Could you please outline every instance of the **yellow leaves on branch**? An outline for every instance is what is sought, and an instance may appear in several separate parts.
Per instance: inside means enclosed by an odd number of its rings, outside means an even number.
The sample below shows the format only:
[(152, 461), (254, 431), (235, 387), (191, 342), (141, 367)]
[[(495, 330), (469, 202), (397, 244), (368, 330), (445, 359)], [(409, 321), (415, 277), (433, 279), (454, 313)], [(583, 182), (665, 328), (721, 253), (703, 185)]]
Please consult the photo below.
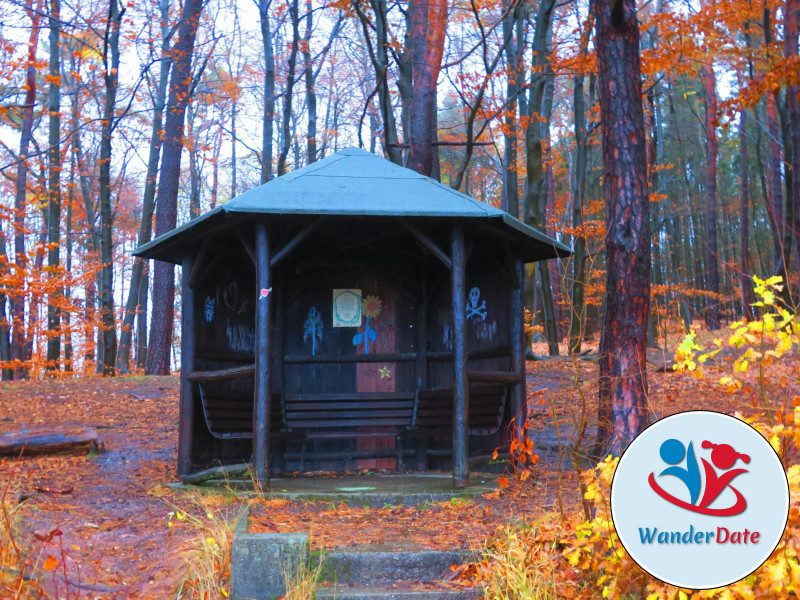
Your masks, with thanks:
[(748, 372), (752, 365), (756, 365), (761, 369), (770, 366), (773, 360), (781, 358), (795, 347), (800, 347), (800, 318), (776, 302), (783, 289), (781, 276), (774, 276), (764, 280), (753, 276), (755, 293), (759, 300), (752, 305), (763, 310), (761, 319), (751, 321), (737, 320), (729, 325), (732, 332), (726, 341), (716, 337), (713, 342), (717, 349), (707, 353), (697, 342), (697, 333), (693, 330), (687, 334), (676, 350), (673, 369), (677, 371), (689, 371), (699, 378), (703, 376), (701, 365), (712, 359), (726, 346), (731, 350), (741, 351), (733, 360), (731, 373), (720, 378), (719, 383), (730, 393), (734, 393), (742, 388), (740, 376)]

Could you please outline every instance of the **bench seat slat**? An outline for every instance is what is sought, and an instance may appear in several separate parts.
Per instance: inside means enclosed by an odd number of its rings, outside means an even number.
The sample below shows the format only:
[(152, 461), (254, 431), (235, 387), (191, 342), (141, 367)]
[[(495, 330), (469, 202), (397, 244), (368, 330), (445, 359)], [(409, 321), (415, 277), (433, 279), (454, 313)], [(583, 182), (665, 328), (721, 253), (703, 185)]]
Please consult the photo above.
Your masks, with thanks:
[[(412, 412), (412, 407), (408, 407), (404, 410), (374, 410), (370, 411), (348, 410), (347, 411), (341, 410), (336, 411), (335, 421), (357, 418), (372, 417), (377, 417), (387, 419), (393, 418), (406, 419), (410, 419)], [(329, 415), (329, 410), (315, 411), (301, 411), (287, 410), (286, 419), (288, 421), (311, 419), (317, 419)]]

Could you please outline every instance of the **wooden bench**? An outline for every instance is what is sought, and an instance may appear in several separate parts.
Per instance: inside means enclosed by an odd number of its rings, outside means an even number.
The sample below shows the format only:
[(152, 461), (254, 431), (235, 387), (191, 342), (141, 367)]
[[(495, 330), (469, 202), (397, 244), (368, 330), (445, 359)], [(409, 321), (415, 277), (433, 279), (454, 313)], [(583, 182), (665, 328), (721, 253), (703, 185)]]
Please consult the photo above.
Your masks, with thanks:
[[(237, 394), (209, 391), (207, 384), (196, 382), (199, 392), (204, 419), (210, 434), (217, 439), (251, 439), (253, 430), (253, 392)], [(279, 394), (273, 394), (272, 407), (272, 423), (280, 423), (281, 418)]]
[[(417, 470), (427, 470), (427, 438), (431, 437), (451, 434), (453, 421), (453, 389), (439, 389), (437, 390), (420, 390), (417, 395), (411, 427), (403, 435), (417, 438)], [(469, 435), (478, 435), (485, 436), (494, 435), (501, 428), (508, 395), (508, 386), (500, 384), (492, 385), (474, 385), (469, 388), (469, 406), (468, 410), (469, 428)]]
[(397, 468), (402, 471), (402, 449), (400, 436), (412, 426), (416, 394), (412, 392), (354, 392), (350, 393), (312, 393), (284, 394), (281, 399), (283, 428), (282, 435), (303, 437), (299, 470), (303, 473), (306, 444), (311, 439), (329, 439), (371, 437), (394, 437), (397, 451)]

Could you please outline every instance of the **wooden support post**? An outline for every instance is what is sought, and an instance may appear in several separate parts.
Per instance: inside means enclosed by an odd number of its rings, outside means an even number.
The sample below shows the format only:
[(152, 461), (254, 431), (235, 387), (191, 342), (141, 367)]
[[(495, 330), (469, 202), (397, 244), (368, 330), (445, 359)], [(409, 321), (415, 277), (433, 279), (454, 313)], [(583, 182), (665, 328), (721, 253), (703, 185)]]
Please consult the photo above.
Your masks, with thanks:
[(524, 315), (523, 296), (524, 266), (521, 259), (515, 256), (509, 259), (513, 283), (510, 295), (510, 308), (509, 312), (511, 349), (511, 372), (519, 373), (521, 380), (510, 387), (510, 403), (516, 426), (514, 435), (521, 435), (527, 416), (527, 399), (525, 377), (524, 328)]
[(194, 371), (195, 341), (194, 289), (190, 284), (190, 275), (194, 272), (195, 260), (194, 255), (186, 255), (182, 263), (182, 316), (181, 357), (181, 377), (179, 419), (178, 461), (178, 473), (180, 477), (190, 474), (192, 468), (194, 415), (194, 385), (189, 379), (189, 375)]
[[(271, 329), (273, 333), (271, 340), (271, 355), (270, 364), (272, 368), (270, 380), (270, 398), (273, 394), (273, 389), (281, 393), (284, 389), (284, 358), (283, 335), (286, 319), (285, 289), (286, 275), (272, 276), (271, 281), (274, 291), (270, 296), (270, 301), (275, 307), (273, 314), (274, 325)], [(270, 472), (276, 476), (283, 475), (284, 456), (285, 446), (283, 439), (278, 435), (276, 440), (270, 440)]]
[[(417, 357), (415, 365), (416, 385), (418, 391), (428, 389), (428, 360), (427, 356), (428, 326), (428, 305), (429, 301), (427, 279), (427, 260), (424, 260), (421, 270), (421, 281), (419, 302), (417, 307), (416, 338), (416, 349)], [(417, 471), (427, 471), (428, 467), (427, 453), (427, 437), (422, 435), (417, 437), (415, 453)]]
[(263, 489), (267, 489), (269, 485), (270, 455), (270, 418), (271, 414), (270, 371), (270, 330), (271, 276), (269, 242), (265, 222), (259, 221), (256, 226), (256, 290), (256, 308), (255, 373), (253, 450), (256, 481)]
[(465, 282), (466, 258), (464, 235), (461, 225), (455, 224), (452, 233), (452, 271), (451, 269), (453, 328), (454, 404), (453, 417), (453, 484), (455, 488), (463, 488), (469, 485), (468, 440), (469, 416), (468, 381), (466, 364), (467, 356), (466, 325), (466, 286)]

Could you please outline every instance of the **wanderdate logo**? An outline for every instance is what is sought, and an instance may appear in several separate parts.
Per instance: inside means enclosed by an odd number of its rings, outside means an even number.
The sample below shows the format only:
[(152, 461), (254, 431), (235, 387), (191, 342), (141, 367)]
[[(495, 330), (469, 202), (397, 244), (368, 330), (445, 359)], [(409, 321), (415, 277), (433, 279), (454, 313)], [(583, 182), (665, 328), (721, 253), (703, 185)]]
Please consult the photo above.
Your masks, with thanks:
[[(730, 444), (715, 444), (705, 439), (700, 446), (704, 449), (712, 449), (710, 455), (711, 463), (702, 457), (703, 475), (699, 469), (692, 442), (688, 443), (688, 450), (684, 448), (683, 443), (671, 437), (660, 445), (660, 455), (663, 461), (670, 465), (660, 473), (658, 477), (675, 476), (685, 485), (690, 497), (689, 503), (666, 492), (656, 481), (655, 473), (650, 473), (648, 480), (650, 487), (660, 496), (672, 504), (696, 513), (717, 516), (729, 516), (741, 514), (747, 507), (746, 499), (739, 490), (731, 485), (734, 478), (748, 472), (745, 468), (731, 469), (737, 461), (750, 462), (749, 455), (737, 452)], [(710, 507), (725, 489), (729, 489), (735, 494), (736, 502), (731, 506), (716, 508)], [(701, 498), (700, 494), (701, 488), (705, 489)], [(685, 466), (678, 466), (685, 460)]]
[(632, 442), (620, 458), (612, 483), (611, 496), (612, 517), (619, 538), (628, 553), (645, 571), (666, 582), (683, 588), (704, 589), (722, 587), (748, 576), (767, 559), (777, 545), (786, 526), (789, 504), (788, 482), (779, 458), (768, 442), (754, 429), (742, 421), (725, 414), (706, 411), (691, 411), (670, 416), (651, 425)]

